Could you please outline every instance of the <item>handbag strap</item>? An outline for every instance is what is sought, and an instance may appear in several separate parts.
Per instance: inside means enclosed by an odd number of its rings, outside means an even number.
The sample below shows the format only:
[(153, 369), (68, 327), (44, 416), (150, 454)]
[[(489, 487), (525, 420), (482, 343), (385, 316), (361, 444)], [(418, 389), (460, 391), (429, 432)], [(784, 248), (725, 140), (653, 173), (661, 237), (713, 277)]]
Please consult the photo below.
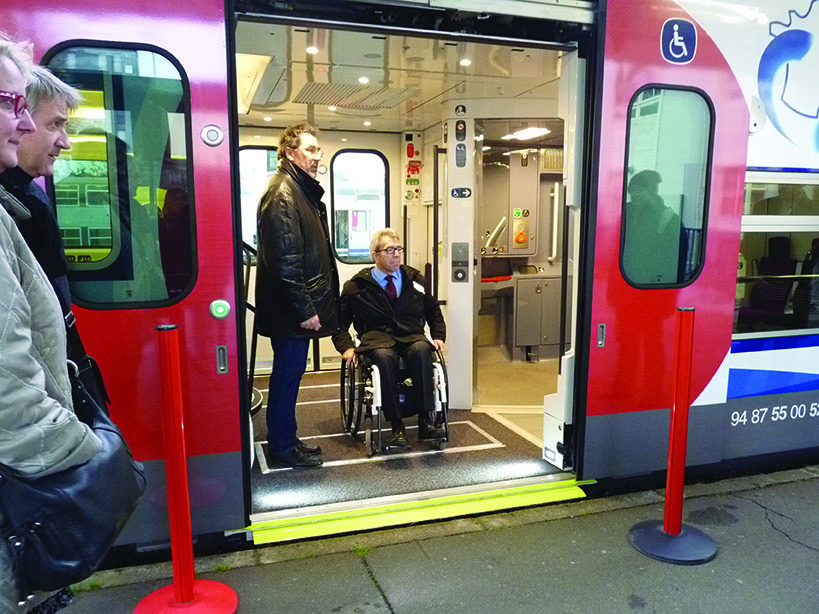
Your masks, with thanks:
[(65, 315), (64, 318), (66, 329), (68, 346), (70, 350), (71, 354), (70, 358), (83, 357), (86, 353), (75, 323), (75, 318), (73, 311), (69, 310)]

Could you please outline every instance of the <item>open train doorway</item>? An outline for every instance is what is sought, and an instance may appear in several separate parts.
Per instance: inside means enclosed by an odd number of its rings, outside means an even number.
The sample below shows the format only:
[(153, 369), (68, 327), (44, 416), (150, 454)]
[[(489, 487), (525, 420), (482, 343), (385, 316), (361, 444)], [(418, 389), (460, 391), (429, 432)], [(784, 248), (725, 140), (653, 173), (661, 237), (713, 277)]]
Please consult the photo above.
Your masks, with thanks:
[[(543, 397), (559, 389), (558, 362), (565, 350), (530, 341), (512, 352), (513, 368), (545, 365), (554, 371), (547, 377), (511, 379), (505, 371), (480, 369), (483, 279), (493, 260), (514, 268), (512, 286), (542, 259), (550, 268), (520, 281), (549, 278), (558, 290), (555, 312), (538, 316), (538, 340), (541, 320), (568, 331), (572, 326), (559, 307), (571, 290), (559, 280), (571, 269), (565, 264), (566, 192), (574, 187), (566, 159), (575, 155), (577, 109), (568, 114), (560, 97), (583, 102), (578, 88), (576, 49), (573, 45), (481, 40), (455, 41), (450, 37), (390, 30), (362, 31), (312, 22), (283, 22), (256, 17), (239, 19), (235, 30), (240, 147), (274, 147), (282, 128), (305, 120), (318, 126), (324, 156), (317, 180), (324, 186), (341, 280), (372, 264), (353, 233), (366, 237), (383, 224), (396, 228), (404, 239), (408, 264), (427, 273), (448, 323), (447, 354), (451, 440), (445, 451), (414, 444), (411, 453), (366, 455), (363, 444), (340, 429), (337, 356), (329, 343), (319, 343), (316, 363), (325, 367), (306, 374), (297, 410), (301, 438), (324, 449), (324, 467), (312, 472), (266, 466), (263, 419), (255, 419), (255, 464), (251, 472), (253, 537), (260, 542), (303, 536), (341, 521), (347, 530), (583, 496), (562, 464), (544, 460)], [(508, 229), (480, 238), (480, 226), (496, 212), (483, 210), (485, 204), (497, 205), (483, 179), (494, 170), (488, 142), (506, 146), (498, 155), (525, 168), (534, 200), (525, 204), (512, 192), (506, 199)], [(529, 434), (512, 420), (498, 419), (479, 405), (482, 385), (517, 389), (533, 387), (539, 427)], [(362, 186), (380, 173), (370, 171), (353, 182), (349, 176), (365, 167), (360, 163), (340, 172), (339, 158), (354, 154), (378, 155), (383, 162), (383, 184)], [(525, 128), (521, 122), (547, 128), (536, 140), (523, 134), (504, 138)], [(266, 340), (259, 340), (262, 379)], [(505, 240), (508, 253), (490, 253)], [(506, 185), (522, 183), (516, 174)], [(389, 521), (376, 512), (389, 510)], [(509, 313), (521, 315), (515, 304)], [(530, 323), (520, 323), (522, 335)], [(521, 250), (521, 232), (527, 249)]]

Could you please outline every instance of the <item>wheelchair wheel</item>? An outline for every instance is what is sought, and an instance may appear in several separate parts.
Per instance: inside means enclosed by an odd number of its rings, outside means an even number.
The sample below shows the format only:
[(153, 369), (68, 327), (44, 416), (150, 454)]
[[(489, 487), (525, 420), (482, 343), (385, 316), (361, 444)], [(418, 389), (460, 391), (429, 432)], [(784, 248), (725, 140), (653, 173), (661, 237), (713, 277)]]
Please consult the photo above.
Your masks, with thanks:
[(355, 384), (355, 365), (348, 365), (346, 361), (342, 361), (342, 367), (340, 373), (340, 413), (342, 429), (346, 432), (350, 431), (354, 415), (354, 405), (350, 402), (351, 396), (351, 392)]
[(350, 383), (347, 401), (351, 420), (347, 430), (355, 438), (361, 426), (362, 416), (364, 412), (365, 394), (365, 382), (361, 365), (357, 363), (350, 367), (351, 374)]
[(446, 362), (442, 353), (440, 350), (436, 350), (437, 357), (442, 369), (445, 389), (445, 401), (442, 402), (443, 426), (445, 435), (443, 439), (439, 441), (439, 449), (445, 449), (450, 439), (449, 433), (448, 412), (449, 386), (448, 388), (448, 375), (446, 366)]

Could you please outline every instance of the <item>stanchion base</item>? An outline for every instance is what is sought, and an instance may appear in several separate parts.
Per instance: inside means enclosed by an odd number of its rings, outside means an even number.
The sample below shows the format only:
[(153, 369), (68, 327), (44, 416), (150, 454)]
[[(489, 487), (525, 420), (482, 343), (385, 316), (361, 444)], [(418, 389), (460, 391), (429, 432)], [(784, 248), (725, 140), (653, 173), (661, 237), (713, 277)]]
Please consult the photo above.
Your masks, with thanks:
[(683, 524), (679, 535), (668, 534), (664, 530), (663, 521), (653, 520), (641, 522), (633, 526), (628, 535), (629, 543), (640, 552), (652, 558), (665, 562), (684, 565), (694, 565), (706, 563), (714, 558), (717, 553), (716, 543), (708, 535), (696, 528)]
[(142, 599), (134, 610), (134, 614), (158, 614), (183, 612), (197, 614), (234, 614), (238, 607), (238, 597), (232, 588), (222, 583), (210, 580), (196, 579), (194, 585), (194, 596), (192, 601), (184, 603), (176, 601), (175, 588), (173, 584), (160, 588)]

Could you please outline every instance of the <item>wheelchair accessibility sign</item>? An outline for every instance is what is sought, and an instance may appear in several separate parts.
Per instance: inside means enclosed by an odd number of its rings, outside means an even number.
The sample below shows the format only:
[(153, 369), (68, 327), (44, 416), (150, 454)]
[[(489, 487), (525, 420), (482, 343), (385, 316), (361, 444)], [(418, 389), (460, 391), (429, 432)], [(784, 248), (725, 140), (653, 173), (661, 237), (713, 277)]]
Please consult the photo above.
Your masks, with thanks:
[(697, 33), (695, 25), (686, 19), (673, 18), (666, 21), (663, 26), (660, 41), (662, 57), (669, 63), (681, 65), (690, 63), (694, 59), (697, 43)]

